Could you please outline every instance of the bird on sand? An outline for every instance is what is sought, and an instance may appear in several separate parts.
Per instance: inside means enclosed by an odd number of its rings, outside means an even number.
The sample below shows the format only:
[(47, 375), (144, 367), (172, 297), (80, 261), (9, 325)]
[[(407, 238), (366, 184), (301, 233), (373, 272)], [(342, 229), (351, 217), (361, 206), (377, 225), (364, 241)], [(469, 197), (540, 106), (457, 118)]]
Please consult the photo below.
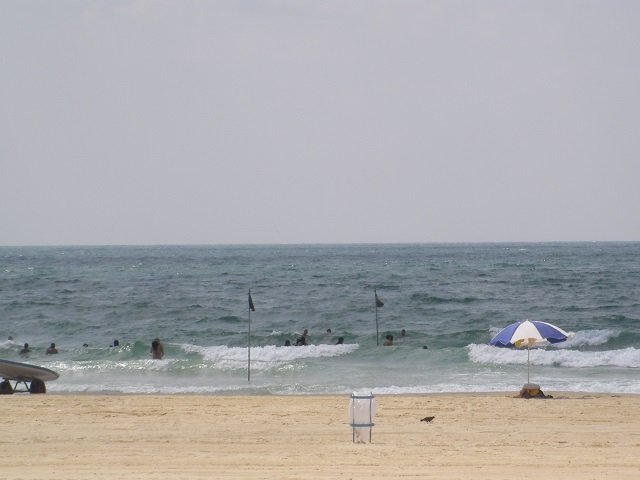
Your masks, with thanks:
[(425, 417), (420, 420), (421, 422), (425, 422), (430, 423), (436, 417), (432, 416), (429, 416)]

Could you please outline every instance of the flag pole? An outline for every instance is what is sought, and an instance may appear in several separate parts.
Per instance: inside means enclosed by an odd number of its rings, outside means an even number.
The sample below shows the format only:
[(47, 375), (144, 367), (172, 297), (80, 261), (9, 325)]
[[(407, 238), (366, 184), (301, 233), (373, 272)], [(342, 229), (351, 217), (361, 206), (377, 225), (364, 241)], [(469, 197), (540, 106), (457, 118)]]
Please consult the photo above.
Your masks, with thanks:
[(248, 355), (247, 378), (250, 383), (250, 371), (251, 357), (250, 353), (251, 347), (251, 313), (253, 305), (251, 294), (249, 288), (248, 299)]
[(379, 346), (379, 335), (378, 314), (378, 299), (376, 289), (374, 289), (374, 294), (375, 300), (374, 302), (376, 307), (375, 309), (376, 329), (376, 338), (377, 346)]
[(377, 295), (377, 291), (374, 287), (375, 308), (376, 307), (375, 313), (376, 317), (376, 341), (378, 346), (379, 344), (379, 337), (378, 318), (378, 308), (383, 308), (384, 304), (379, 298)]

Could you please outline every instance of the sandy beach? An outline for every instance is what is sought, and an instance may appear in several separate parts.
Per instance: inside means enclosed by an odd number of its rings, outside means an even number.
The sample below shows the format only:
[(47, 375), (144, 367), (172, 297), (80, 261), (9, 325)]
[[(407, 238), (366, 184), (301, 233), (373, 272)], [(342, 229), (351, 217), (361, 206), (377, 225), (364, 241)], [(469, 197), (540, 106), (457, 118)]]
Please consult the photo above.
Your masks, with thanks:
[[(207, 396), (18, 394), (0, 397), (3, 412), (2, 459), (3, 479), (79, 479), (96, 478), (153, 479), (270, 478), (275, 479), (316, 478), (427, 478), (450, 479), (489, 478), (640, 479), (640, 396), (551, 393), (555, 398), (523, 400), (508, 392), (497, 394), (457, 394), (410, 396), (378, 396), (372, 444), (354, 444), (347, 421), (348, 396)], [(426, 416), (436, 417), (430, 424), (419, 420)]]

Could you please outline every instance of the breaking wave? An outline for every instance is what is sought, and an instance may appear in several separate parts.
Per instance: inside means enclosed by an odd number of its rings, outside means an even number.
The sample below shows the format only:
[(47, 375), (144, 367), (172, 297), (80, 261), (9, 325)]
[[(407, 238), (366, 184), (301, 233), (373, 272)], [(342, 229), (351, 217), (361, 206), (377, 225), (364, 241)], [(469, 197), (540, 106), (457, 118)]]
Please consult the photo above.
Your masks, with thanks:
[[(310, 345), (302, 347), (289, 347), (268, 345), (268, 346), (251, 347), (251, 356), (252, 368), (263, 370), (304, 359), (311, 359), (337, 357), (351, 353), (359, 348), (359, 344), (323, 345)], [(205, 361), (219, 368), (245, 368), (248, 358), (246, 347), (211, 346), (205, 347), (183, 343), (182, 348), (187, 352), (200, 354)]]
[[(640, 368), (640, 351), (632, 346), (624, 349), (600, 351), (581, 351), (565, 349), (546, 349), (537, 348), (531, 350), (530, 361), (532, 365), (542, 365), (575, 368), (610, 367), (633, 368)], [(499, 365), (516, 364), (527, 364), (527, 352), (522, 350), (499, 348), (487, 345), (472, 344), (467, 347), (469, 359), (475, 363), (479, 363)]]

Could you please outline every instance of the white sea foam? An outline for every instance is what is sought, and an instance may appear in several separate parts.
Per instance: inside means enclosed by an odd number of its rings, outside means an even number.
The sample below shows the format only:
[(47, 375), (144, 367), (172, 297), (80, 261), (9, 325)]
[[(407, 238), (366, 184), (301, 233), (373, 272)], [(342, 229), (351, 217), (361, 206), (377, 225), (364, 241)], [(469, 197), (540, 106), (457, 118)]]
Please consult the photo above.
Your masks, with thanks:
[[(267, 369), (303, 359), (336, 357), (345, 355), (353, 352), (359, 348), (359, 344), (352, 344), (330, 345), (322, 344), (320, 345), (309, 345), (302, 347), (292, 346), (288, 347), (268, 345), (268, 346), (251, 347), (251, 358), (253, 369)], [(222, 368), (239, 368), (247, 365), (247, 347), (238, 347), (216, 346), (203, 347), (195, 345), (184, 344), (180, 346), (187, 352), (193, 352), (201, 354), (204, 360)]]
[(407, 387), (396, 386), (382, 387), (374, 387), (369, 390), (375, 395), (410, 395), (434, 393), (454, 393), (477, 392), (495, 392), (509, 390), (511, 385), (498, 383), (489, 385), (471, 385), (467, 386), (454, 383), (437, 383), (439, 384)]
[(593, 346), (602, 345), (613, 339), (618, 337), (621, 333), (621, 330), (607, 329), (599, 329), (597, 330), (584, 330), (575, 332), (571, 337), (564, 342), (559, 343), (555, 345), (558, 348), (574, 348), (582, 346)]
[(111, 360), (77, 361), (55, 361), (46, 366), (61, 374), (68, 373), (78, 375), (85, 373), (90, 373), (129, 372), (133, 371), (150, 372), (161, 372), (170, 370), (173, 365), (180, 361), (176, 359), (155, 360), (153, 359), (136, 359), (132, 360), (115, 361)]
[[(530, 364), (535, 365), (550, 365), (575, 368), (608, 367), (640, 368), (640, 351), (632, 346), (624, 349), (600, 351), (583, 351), (563, 349), (532, 349), (530, 355)], [(469, 359), (475, 363), (484, 363), (501, 365), (512, 364), (527, 364), (527, 350), (499, 348), (487, 345), (472, 344), (467, 347)]]

